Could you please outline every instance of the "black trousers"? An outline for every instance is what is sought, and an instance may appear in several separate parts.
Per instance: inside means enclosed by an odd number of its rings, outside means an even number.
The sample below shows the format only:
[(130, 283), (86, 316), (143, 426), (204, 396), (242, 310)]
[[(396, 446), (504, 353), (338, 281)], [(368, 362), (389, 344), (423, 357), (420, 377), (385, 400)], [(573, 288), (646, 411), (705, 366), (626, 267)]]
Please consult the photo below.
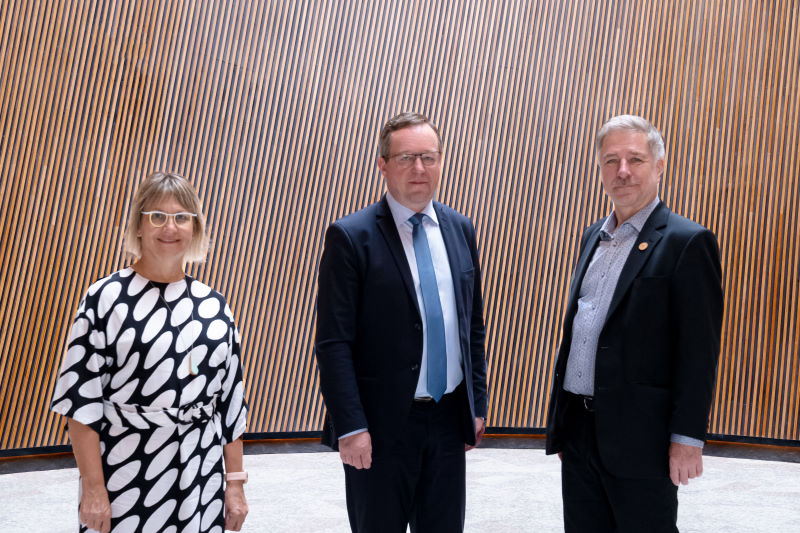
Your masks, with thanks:
[(390, 449), (374, 457), (371, 468), (359, 470), (348, 465), (344, 466), (345, 474), (347, 507), (351, 528), (354, 533), (405, 533), (409, 524), (413, 533), (463, 533), (465, 510), (465, 446), (460, 411), (466, 396), (463, 383), (455, 391), (446, 395), (438, 402), (414, 402), (401, 436)]
[(628, 479), (614, 476), (603, 467), (597, 447), (594, 414), (587, 410), (579, 397), (573, 396), (568, 406), (565, 423), (564, 449), (562, 453), (562, 491), (565, 529), (565, 533), (677, 533), (677, 488), (666, 475), (662, 478), (644, 479)]

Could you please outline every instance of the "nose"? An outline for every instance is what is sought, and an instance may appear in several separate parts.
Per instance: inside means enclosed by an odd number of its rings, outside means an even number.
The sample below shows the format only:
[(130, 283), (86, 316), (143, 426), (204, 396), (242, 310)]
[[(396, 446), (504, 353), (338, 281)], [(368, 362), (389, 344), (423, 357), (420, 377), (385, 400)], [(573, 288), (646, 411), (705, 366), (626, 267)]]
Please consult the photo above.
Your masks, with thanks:
[(625, 158), (621, 158), (618, 173), (619, 175), (626, 176), (630, 175), (629, 168), (629, 164), (628, 164), (626, 159)]
[(416, 155), (414, 161), (414, 169), (418, 171), (424, 171), (424, 166), (422, 160), (422, 156), (420, 155)]

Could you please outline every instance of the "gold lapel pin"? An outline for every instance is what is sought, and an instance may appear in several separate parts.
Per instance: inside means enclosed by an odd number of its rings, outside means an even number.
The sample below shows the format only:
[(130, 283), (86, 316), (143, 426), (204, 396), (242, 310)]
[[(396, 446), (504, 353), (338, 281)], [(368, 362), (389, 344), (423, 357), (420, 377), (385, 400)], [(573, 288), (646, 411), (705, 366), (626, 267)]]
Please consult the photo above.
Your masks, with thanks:
[(648, 247), (648, 243), (646, 242), (641, 242), (638, 247), (639, 250), (642, 251), (646, 250)]

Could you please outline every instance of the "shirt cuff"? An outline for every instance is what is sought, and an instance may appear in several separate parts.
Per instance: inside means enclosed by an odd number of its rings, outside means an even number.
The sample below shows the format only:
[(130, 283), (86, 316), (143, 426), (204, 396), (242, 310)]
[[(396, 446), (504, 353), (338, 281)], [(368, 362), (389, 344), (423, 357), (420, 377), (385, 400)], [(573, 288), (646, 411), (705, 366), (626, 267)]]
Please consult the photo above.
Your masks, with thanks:
[(701, 440), (678, 434), (672, 433), (670, 439), (670, 441), (675, 443), (698, 447), (702, 449), (705, 443)]
[(366, 428), (363, 428), (356, 430), (343, 435), (338, 438), (338, 440), (357, 434), (362, 433), (368, 431), (368, 429)]

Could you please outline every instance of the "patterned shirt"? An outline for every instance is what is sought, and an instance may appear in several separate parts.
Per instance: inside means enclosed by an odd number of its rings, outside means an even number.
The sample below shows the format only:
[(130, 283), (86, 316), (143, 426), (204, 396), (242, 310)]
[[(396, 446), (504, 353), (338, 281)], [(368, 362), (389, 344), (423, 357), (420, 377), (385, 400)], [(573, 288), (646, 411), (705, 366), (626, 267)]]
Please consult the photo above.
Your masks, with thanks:
[(616, 216), (613, 212), (607, 217), (600, 231), (600, 240), (588, 267), (580, 288), (577, 311), (573, 323), (573, 330), (563, 389), (577, 394), (594, 396), (595, 361), (599, 336), (605, 323), (608, 310), (622, 270), (643, 226), (659, 202), (658, 196), (653, 201), (628, 219), (618, 229)]

